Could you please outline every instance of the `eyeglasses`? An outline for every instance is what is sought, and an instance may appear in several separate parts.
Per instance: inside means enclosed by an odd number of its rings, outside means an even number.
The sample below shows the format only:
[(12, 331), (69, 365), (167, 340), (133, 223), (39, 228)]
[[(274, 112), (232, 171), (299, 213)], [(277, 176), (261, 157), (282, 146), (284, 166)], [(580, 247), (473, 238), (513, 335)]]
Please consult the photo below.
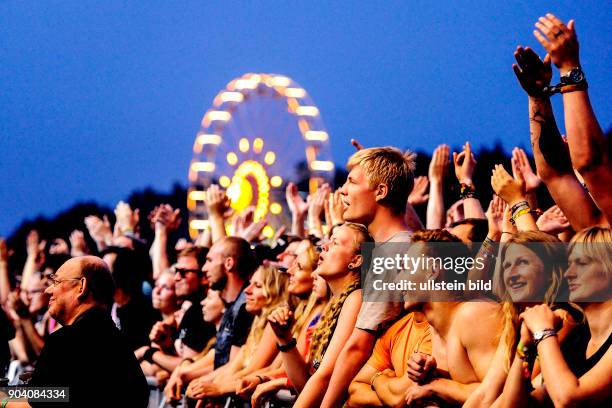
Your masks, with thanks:
[(85, 277), (72, 278), (58, 279), (55, 274), (51, 274), (50, 276), (49, 274), (50, 285), (48, 286), (53, 287), (54, 287), (59, 284), (66, 281), (79, 281)]
[(175, 267), (174, 270), (174, 272), (180, 274), (181, 277), (185, 277), (186, 274), (190, 272), (198, 274), (202, 272), (201, 271), (200, 269), (191, 269), (179, 268)]

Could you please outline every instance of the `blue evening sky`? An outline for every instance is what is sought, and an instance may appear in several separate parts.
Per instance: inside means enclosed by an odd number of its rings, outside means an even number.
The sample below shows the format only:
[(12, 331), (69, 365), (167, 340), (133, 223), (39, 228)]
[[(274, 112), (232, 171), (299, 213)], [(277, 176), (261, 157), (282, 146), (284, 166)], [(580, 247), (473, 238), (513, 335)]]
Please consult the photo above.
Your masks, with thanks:
[[(187, 170), (194, 138), (202, 116), (219, 90), (231, 79), (247, 72), (272, 72), (286, 74), (304, 86), (319, 107), (331, 138), (335, 162), (342, 164), (352, 151), (347, 141), (354, 136), (366, 145), (395, 145), (430, 151), (442, 141), (457, 146), (468, 138), (477, 149), (500, 140), (508, 151), (515, 145), (529, 146), (526, 98), (518, 86), (511, 69), (514, 48), (521, 43), (543, 51), (531, 33), (537, 17), (550, 10), (564, 20), (575, 18), (581, 46), (581, 59), (591, 87), (589, 92), (601, 125), (606, 129), (612, 125), (610, 101), (612, 3), (601, 1), (504, 1), (387, 1), (383, 2), (335, 1), (170, 2), (166, 1), (2, 1), (0, 10), (0, 235), (9, 235), (22, 220), (42, 214), (51, 216), (81, 200), (94, 200), (110, 206), (133, 191), (148, 186), (167, 192), (176, 180), (187, 185)], [(562, 126), (561, 104), (554, 102)]]

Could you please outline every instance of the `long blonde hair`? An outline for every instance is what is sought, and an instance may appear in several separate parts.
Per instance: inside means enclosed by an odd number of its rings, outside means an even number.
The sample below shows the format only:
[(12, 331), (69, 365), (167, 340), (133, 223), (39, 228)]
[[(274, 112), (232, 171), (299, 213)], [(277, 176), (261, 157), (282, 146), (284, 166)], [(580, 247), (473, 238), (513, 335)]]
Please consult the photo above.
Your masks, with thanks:
[[(294, 306), (290, 309), (294, 310), (294, 315), (296, 320), (292, 328), (292, 333), (297, 336), (308, 322), (311, 313), (319, 306), (327, 301), (327, 299), (319, 299), (313, 291), (307, 299), (301, 299), (296, 296), (291, 296), (291, 300)], [(303, 252), (297, 255), (305, 254), (306, 256), (307, 262), (302, 265), (303, 268), (311, 273), (316, 267), (319, 257), (314, 245), (310, 240), (306, 239), (300, 242), (307, 245)]]
[[(338, 322), (338, 319), (344, 303), (351, 293), (360, 288), (360, 283), (359, 268), (356, 270), (347, 270), (347, 273), (355, 275), (354, 279), (347, 285), (341, 294), (333, 298), (325, 308), (315, 331), (312, 336), (309, 353), (309, 362), (312, 364), (320, 363), (330, 342)], [(354, 233), (354, 252), (359, 255), (361, 244), (372, 240), (364, 225), (352, 223), (346, 223), (342, 225), (351, 229)]]
[(261, 266), (256, 270), (261, 274), (263, 283), (262, 289), (266, 300), (264, 305), (260, 314), (256, 316), (253, 322), (244, 347), (243, 360), (243, 367), (248, 365), (255, 349), (260, 341), (267, 323), (267, 317), (276, 307), (287, 302), (287, 289), (288, 279), (287, 274), (279, 272), (277, 268), (270, 266)]
[(519, 306), (506, 295), (506, 289), (503, 274), (503, 265), (508, 248), (512, 245), (534, 244), (526, 247), (535, 253), (543, 263), (544, 268), (543, 273), (550, 278), (550, 284), (544, 295), (544, 303), (550, 305), (567, 292), (567, 284), (562, 276), (567, 268), (567, 256), (564, 245), (555, 236), (539, 231), (522, 231), (513, 236), (502, 248), (497, 269), (494, 274), (494, 280), (497, 292), (503, 302), (502, 309), (504, 317), (504, 326), (501, 340), (505, 346), (504, 363), (504, 369), (508, 372), (515, 352), (517, 331), (519, 324)]

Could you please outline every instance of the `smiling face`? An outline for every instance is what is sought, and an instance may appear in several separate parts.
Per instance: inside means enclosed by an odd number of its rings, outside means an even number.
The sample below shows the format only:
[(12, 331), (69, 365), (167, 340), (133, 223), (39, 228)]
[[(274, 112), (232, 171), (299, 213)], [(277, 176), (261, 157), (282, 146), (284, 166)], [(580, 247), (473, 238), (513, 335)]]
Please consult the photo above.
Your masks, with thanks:
[(312, 244), (307, 241), (301, 241), (298, 245), (296, 249), (297, 256), (292, 266), (288, 269), (289, 279), (288, 289), (291, 294), (298, 295), (307, 295), (312, 292), (313, 283), (313, 279), (311, 275), (315, 265), (315, 261), (312, 257)]
[(174, 275), (175, 288), (176, 296), (180, 298), (185, 298), (199, 290), (201, 282), (201, 274), (197, 259), (192, 256), (179, 256), (177, 262), (174, 266), (176, 272)]
[(506, 251), (502, 265), (502, 273), (504, 285), (513, 302), (542, 301), (544, 294), (549, 283), (542, 260), (530, 249), (525, 246), (518, 244), (510, 244)]
[(568, 281), (570, 293), (569, 300), (572, 302), (583, 302), (609, 300), (612, 283), (605, 269), (603, 262), (585, 251), (585, 247), (579, 244), (573, 247), (569, 257), (569, 266), (564, 276)]
[(175, 288), (174, 276), (170, 273), (163, 273), (157, 280), (153, 289), (152, 296), (152, 303), (154, 308), (165, 314), (174, 312), (178, 309)]
[(259, 314), (262, 310), (266, 302), (267, 298), (264, 290), (264, 286), (263, 277), (260, 268), (252, 275), (249, 286), (245, 289), (246, 299), (245, 307), (248, 312), (254, 314)]
[(356, 165), (350, 171), (345, 182), (340, 191), (344, 209), (343, 216), (345, 221), (369, 225), (372, 220), (377, 208), (376, 193), (376, 189), (371, 187), (364, 171), (360, 165)]
[(80, 260), (77, 258), (72, 258), (60, 267), (51, 280), (50, 286), (46, 288), (45, 293), (50, 296), (49, 303), (49, 315), (62, 324), (66, 324), (73, 316), (79, 304), (78, 296), (83, 283), (83, 279), (81, 273)]

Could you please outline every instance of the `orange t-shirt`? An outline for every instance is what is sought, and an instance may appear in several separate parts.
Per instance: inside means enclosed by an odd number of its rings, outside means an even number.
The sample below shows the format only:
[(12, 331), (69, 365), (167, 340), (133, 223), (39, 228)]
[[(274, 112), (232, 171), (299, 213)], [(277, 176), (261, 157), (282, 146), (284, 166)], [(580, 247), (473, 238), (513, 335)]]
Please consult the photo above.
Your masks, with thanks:
[(417, 351), (428, 354), (432, 354), (432, 339), (430, 327), (423, 314), (418, 312), (411, 312), (406, 315), (396, 322), (377, 340), (372, 353), (367, 363), (378, 371), (382, 371), (386, 369), (393, 369), (398, 377), (402, 376), (406, 373), (407, 362), (412, 354)]

